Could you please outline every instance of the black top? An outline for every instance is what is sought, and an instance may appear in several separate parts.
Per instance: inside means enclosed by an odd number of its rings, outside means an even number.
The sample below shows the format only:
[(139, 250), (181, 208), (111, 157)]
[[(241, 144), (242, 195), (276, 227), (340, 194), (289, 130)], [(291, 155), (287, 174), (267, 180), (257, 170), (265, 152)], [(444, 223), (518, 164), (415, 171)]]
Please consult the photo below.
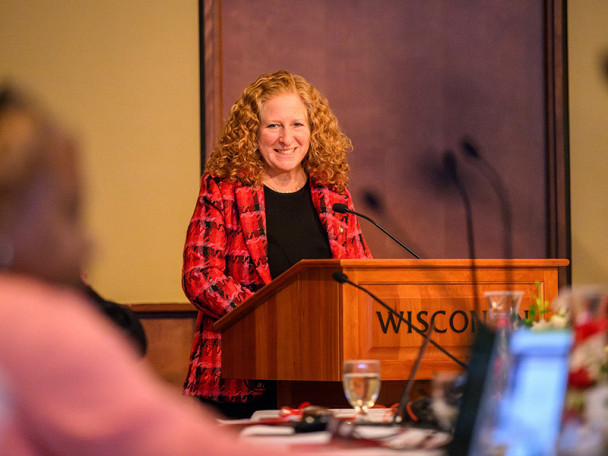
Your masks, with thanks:
[(312, 201), (309, 183), (308, 181), (303, 188), (293, 193), (278, 193), (264, 185), (265, 207), (267, 230), (269, 268), (272, 280), (302, 259), (326, 259), (332, 257), (327, 234), (320, 221)]

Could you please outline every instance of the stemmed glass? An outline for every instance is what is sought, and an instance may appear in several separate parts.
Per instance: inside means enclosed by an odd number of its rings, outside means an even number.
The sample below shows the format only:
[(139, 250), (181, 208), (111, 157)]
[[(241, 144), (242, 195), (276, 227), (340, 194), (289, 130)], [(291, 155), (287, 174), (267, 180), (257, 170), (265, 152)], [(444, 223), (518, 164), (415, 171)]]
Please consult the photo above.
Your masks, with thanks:
[(484, 293), (487, 302), (490, 319), (490, 323), (496, 332), (496, 336), (494, 362), (494, 386), (498, 391), (502, 391), (506, 387), (511, 361), (509, 347), (509, 341), (511, 334), (516, 328), (520, 304), (523, 296), (523, 291), (489, 291)]
[(475, 449), (482, 454), (503, 454), (509, 445), (504, 436), (497, 432), (500, 419), (499, 412), (504, 409), (503, 399), (508, 387), (509, 376), (512, 368), (511, 353), (509, 347), (511, 335), (516, 328), (520, 304), (523, 296), (523, 291), (489, 291), (484, 293), (488, 305), (489, 323), (496, 335), (492, 364), (489, 377), (486, 382), (484, 394), (484, 401), (481, 406), (480, 415), (477, 420), (479, 426), (477, 430), (477, 444), (481, 447)]
[(487, 301), (491, 325), (497, 330), (505, 330), (509, 332), (514, 329), (514, 325), (516, 324), (520, 305), (523, 295), (523, 291), (490, 291), (483, 293)]
[(346, 360), (343, 366), (343, 386), (346, 397), (351, 405), (355, 410), (358, 416), (364, 417), (367, 413), (369, 409), (373, 407), (378, 397), (380, 389), (380, 362), (377, 360)]

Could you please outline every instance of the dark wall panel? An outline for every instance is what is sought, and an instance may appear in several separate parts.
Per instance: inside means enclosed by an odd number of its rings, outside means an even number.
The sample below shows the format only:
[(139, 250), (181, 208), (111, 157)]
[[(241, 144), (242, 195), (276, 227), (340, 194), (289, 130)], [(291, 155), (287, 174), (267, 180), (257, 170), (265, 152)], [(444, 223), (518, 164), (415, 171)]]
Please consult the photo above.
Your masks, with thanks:
[[(219, 10), (221, 61), (221, 104), (224, 117), (244, 87), (262, 73), (284, 68), (304, 76), (326, 95), (356, 149), (350, 158), (352, 171), (350, 187), (357, 209), (370, 215), (425, 258), (455, 258), (468, 256), (464, 210), (455, 188), (443, 170), (441, 156), (449, 148), (458, 154), (458, 168), (472, 201), (476, 244), (478, 257), (493, 258), (504, 256), (500, 205), (491, 185), (477, 167), (458, 152), (463, 136), (472, 138), (487, 161), (496, 168), (506, 184), (511, 204), (515, 258), (547, 257), (547, 194), (544, 41), (544, 1), (521, 0), (434, 0), (334, 1), (234, 0), (221, 2)], [(373, 253), (378, 258), (405, 257), (409, 256), (366, 222), (361, 223)]]

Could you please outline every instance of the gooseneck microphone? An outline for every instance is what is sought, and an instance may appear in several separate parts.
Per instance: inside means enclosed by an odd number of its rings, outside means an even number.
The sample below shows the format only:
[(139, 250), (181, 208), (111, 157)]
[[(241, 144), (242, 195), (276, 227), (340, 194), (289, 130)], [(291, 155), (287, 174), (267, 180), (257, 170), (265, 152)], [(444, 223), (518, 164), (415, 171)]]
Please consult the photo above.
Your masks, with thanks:
[(474, 233), (472, 212), (472, 208), (468, 194), (459, 176), (457, 166), (457, 160), (455, 154), (449, 150), (444, 153), (442, 159), (444, 168), (456, 186), (464, 205), (466, 221), (467, 243), (469, 251), (469, 256), (473, 261), (476, 257), (476, 254), (474, 240)]
[(503, 227), (504, 231), (503, 236), (503, 254), (505, 258), (510, 259), (513, 257), (512, 246), (512, 213), (507, 190), (503, 180), (497, 170), (492, 166), (490, 162), (481, 155), (472, 141), (468, 139), (462, 139), (461, 146), (463, 154), (481, 168), (482, 172), (493, 188), (499, 200), (501, 210)]
[(420, 365), (427, 346), (430, 340), (430, 336), (433, 332), (435, 322), (432, 318), (426, 338), (420, 348), (414, 364), (410, 372), (409, 378), (403, 391), (396, 414), (393, 417), (393, 421), (395, 422), (398, 416), (405, 417), (407, 407), (410, 402), (410, 395), (414, 382), (415, 377)]
[(415, 331), (461, 367), (466, 370), (467, 366), (444, 348), (433, 340), (423, 331), (412, 324), (409, 318), (405, 318), (401, 313), (397, 312), (370, 291), (367, 289), (350, 280), (347, 275), (340, 271), (334, 271), (332, 275), (333, 279), (340, 283), (346, 283), (353, 286), (369, 295), (373, 299), (389, 311), (394, 316), (406, 324), (410, 329)]
[(418, 255), (403, 243), (369, 217), (363, 214), (350, 209), (349, 209), (347, 205), (342, 203), (334, 203), (332, 207), (333, 211), (339, 213), (350, 213), (363, 218), (370, 222), (403, 248), (409, 252), (413, 256), (418, 259), (422, 258)]
[(472, 293), (474, 300), (475, 310), (479, 311), (481, 308), (480, 298), (477, 294), (477, 286), (478, 282), (477, 275), (477, 268), (475, 263), (476, 255), (474, 239), (473, 218), (473, 213), (471, 204), (466, 189), (459, 176), (457, 168), (457, 160), (455, 154), (449, 150), (443, 153), (442, 159), (444, 168), (455, 184), (464, 206), (466, 222), (467, 242), (469, 253), (469, 257), (472, 262), (471, 270), (472, 274)]

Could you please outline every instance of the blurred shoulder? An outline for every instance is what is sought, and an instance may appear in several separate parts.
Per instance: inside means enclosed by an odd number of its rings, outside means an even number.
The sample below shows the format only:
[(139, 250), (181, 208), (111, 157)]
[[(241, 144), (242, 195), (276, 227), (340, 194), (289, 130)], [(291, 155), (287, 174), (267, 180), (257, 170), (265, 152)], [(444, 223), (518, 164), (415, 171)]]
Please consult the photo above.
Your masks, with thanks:
[(16, 274), (0, 274), (0, 307), (4, 313), (16, 308), (20, 311), (29, 313), (46, 309), (53, 304), (64, 305), (69, 302), (74, 303), (83, 301), (82, 295), (66, 287), (57, 286), (38, 280), (29, 277)]
[(105, 345), (108, 340), (119, 340), (118, 333), (91, 304), (84, 295), (69, 288), (57, 286), (27, 277), (9, 274), (0, 274), (0, 331), (3, 335), (3, 342), (0, 346), (0, 353), (6, 353), (9, 349), (11, 356), (36, 351), (46, 352), (55, 356), (54, 351), (63, 350), (66, 346), (77, 347), (81, 344), (91, 346), (100, 344)]

